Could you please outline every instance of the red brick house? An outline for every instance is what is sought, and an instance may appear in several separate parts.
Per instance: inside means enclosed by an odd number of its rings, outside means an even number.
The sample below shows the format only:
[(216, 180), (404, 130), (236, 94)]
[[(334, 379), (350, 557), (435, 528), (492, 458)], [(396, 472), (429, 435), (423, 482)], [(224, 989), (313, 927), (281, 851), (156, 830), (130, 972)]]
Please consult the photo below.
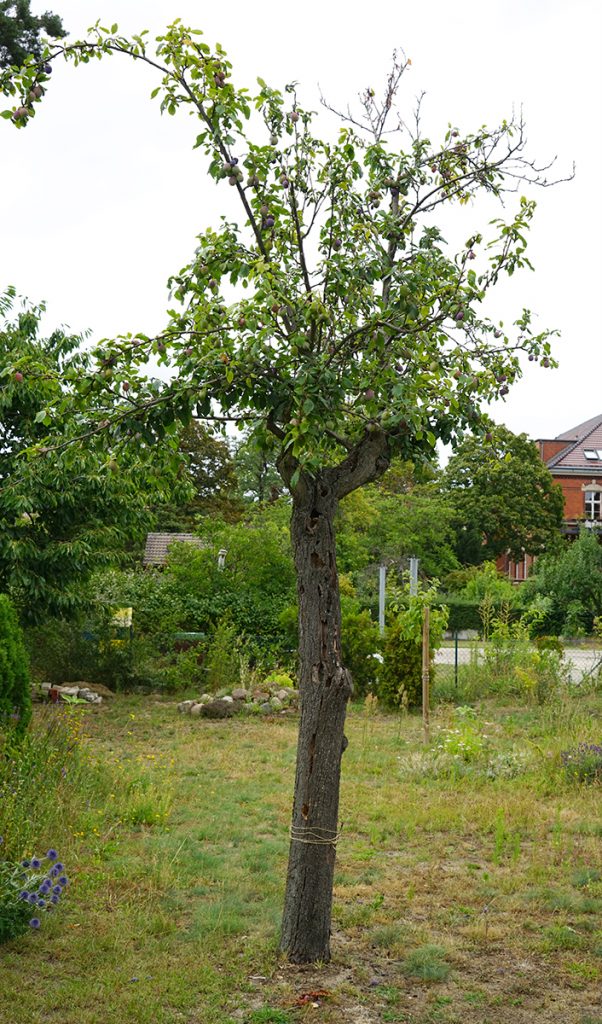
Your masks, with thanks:
[[(568, 536), (576, 537), (583, 525), (602, 523), (602, 413), (551, 439), (540, 439), (535, 442), (541, 457), (548, 467), (554, 479), (562, 487), (565, 503), (565, 518), (562, 532)], [(518, 564), (504, 555), (498, 562), (498, 568), (516, 582), (524, 580), (528, 574), (534, 558), (527, 554)]]

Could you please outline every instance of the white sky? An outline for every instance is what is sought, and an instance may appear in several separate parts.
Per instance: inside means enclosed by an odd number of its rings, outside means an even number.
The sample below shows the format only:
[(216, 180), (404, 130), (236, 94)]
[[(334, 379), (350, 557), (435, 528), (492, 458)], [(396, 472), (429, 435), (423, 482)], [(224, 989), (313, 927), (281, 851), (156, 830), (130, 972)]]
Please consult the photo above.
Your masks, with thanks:
[[(536, 269), (513, 278), (496, 297), (489, 311), (509, 322), (525, 305), (537, 313), (536, 325), (558, 328), (563, 335), (553, 348), (561, 369), (544, 371), (527, 364), (524, 378), (491, 411), (495, 419), (534, 437), (551, 437), (602, 411), (602, 359), (600, 301), (602, 274), (602, 73), (601, 69), (602, 5), (599, 0), (435, 0), (357, 3), (308, 0), (296, 5), (266, 0), (202, 3), (191, 0), (33, 0), (33, 11), (53, 9), (76, 38), (100, 16), (106, 25), (116, 22), (125, 34), (149, 27), (154, 37), (175, 17), (203, 30), (209, 43), (221, 42), (233, 63), (236, 82), (253, 87), (258, 74), (276, 87), (298, 80), (300, 104), (318, 109), (318, 84), (332, 104), (343, 107), (369, 84), (380, 91), (394, 47), (401, 47), (413, 62), (400, 93), (402, 116), (411, 117), (415, 97), (424, 90), (424, 130), (435, 140), (451, 120), (463, 131), (494, 124), (523, 104), (532, 155), (543, 162), (557, 155), (559, 177), (576, 164), (576, 179), (550, 189), (529, 191), (539, 201), (528, 253)], [(201, 151), (192, 151), (197, 125), (185, 115), (162, 118), (148, 94), (158, 83), (150, 69), (117, 57), (84, 68), (56, 65), (51, 87), (35, 119), (24, 132), (0, 121), (0, 187), (3, 200), (0, 234), (0, 290), (10, 283), (34, 301), (47, 300), (50, 326), (62, 322), (76, 331), (89, 327), (97, 339), (128, 330), (152, 333), (163, 327), (168, 275), (189, 262), (197, 232), (217, 220), (226, 190), (207, 179)], [(482, 210), (465, 207), (462, 239), (484, 227)]]

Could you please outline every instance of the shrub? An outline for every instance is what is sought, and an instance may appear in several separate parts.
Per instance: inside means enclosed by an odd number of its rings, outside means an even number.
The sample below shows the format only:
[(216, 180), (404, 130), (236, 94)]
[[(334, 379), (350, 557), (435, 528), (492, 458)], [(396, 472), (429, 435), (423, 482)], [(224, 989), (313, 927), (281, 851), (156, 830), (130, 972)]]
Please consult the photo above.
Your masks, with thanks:
[[(422, 681), (422, 638), (423, 608), (435, 598), (435, 586), (428, 589), (421, 589), (416, 597), (408, 597), (407, 593), (400, 593), (397, 602), (391, 602), (395, 612), (385, 632), (384, 659), (378, 686), (378, 695), (386, 707), (393, 708), (402, 706), (415, 707), (421, 705)], [(440, 643), (447, 624), (447, 610), (439, 608), (431, 608), (429, 645), (431, 681), (434, 677), (433, 666), (433, 653)]]
[(31, 718), (31, 691), (28, 659), (16, 613), (8, 597), (0, 594), (0, 725), (12, 726), (17, 735), (23, 735)]
[(223, 688), (232, 688), (240, 685), (240, 662), (237, 636), (235, 626), (230, 622), (223, 620), (217, 625), (208, 649), (207, 660), (206, 685), (209, 691), (213, 692)]
[(373, 655), (379, 651), (380, 645), (380, 638), (377, 625), (373, 620), (368, 610), (350, 610), (342, 613), (342, 652), (343, 664), (351, 671), (354, 688), (354, 699), (363, 698), (375, 682), (378, 663)]

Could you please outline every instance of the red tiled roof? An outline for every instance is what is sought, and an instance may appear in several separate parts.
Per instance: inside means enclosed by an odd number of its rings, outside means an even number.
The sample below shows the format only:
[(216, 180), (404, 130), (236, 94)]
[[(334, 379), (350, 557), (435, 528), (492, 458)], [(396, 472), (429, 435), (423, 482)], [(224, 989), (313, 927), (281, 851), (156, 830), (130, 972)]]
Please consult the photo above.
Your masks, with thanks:
[[(599, 415), (558, 436), (557, 440), (566, 440), (568, 445), (558, 453), (547, 460), (548, 468), (555, 470), (565, 470), (577, 472), (602, 472), (602, 414)], [(585, 457), (585, 451), (592, 451), (601, 454), (595, 459)]]
[(205, 543), (202, 538), (196, 535), (188, 533), (148, 533), (143, 560), (144, 565), (154, 564), (155, 565), (163, 565), (166, 561), (169, 547), (174, 543), (189, 543), (197, 547), (204, 547)]

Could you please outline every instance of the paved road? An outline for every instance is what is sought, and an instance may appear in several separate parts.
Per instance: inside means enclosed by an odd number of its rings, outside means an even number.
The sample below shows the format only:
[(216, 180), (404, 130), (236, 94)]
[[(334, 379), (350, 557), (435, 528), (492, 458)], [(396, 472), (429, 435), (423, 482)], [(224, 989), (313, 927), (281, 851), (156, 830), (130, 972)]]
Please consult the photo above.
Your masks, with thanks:
[[(575, 648), (565, 648), (564, 659), (570, 669), (571, 681), (576, 682), (581, 681), (584, 675), (588, 675), (597, 668), (602, 668), (602, 650), (592, 650), (573, 647)], [(453, 647), (442, 647), (435, 653), (435, 664), (455, 665), (455, 652)], [(468, 664), (471, 658), (472, 648), (460, 647), (458, 651), (458, 665)], [(479, 645), (476, 650), (481, 658), (484, 651), (483, 645)]]

